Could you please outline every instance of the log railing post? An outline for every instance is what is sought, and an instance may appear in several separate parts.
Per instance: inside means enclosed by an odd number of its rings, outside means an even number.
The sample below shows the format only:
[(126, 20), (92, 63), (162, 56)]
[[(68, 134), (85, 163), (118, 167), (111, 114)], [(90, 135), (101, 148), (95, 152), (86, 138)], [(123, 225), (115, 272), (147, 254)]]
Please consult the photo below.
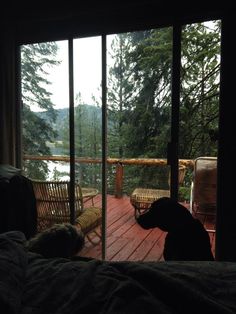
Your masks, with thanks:
[(116, 169), (115, 186), (115, 197), (118, 198), (122, 198), (123, 192), (123, 166), (119, 161), (116, 165)]

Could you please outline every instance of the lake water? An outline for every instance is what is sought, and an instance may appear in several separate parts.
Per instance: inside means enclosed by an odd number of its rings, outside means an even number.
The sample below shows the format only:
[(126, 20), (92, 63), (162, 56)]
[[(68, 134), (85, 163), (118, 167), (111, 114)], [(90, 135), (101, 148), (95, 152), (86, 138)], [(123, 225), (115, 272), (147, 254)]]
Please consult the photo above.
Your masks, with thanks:
[(58, 162), (48, 161), (48, 165), (49, 171), (48, 180), (58, 179), (63, 180), (68, 180), (70, 179), (69, 175), (70, 171), (70, 167), (69, 163), (62, 162)]

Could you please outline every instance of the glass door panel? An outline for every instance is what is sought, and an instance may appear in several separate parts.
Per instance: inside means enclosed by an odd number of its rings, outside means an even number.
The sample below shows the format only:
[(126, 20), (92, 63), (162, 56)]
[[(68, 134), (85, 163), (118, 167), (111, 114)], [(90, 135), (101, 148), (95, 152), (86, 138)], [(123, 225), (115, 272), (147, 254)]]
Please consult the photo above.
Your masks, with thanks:
[[(102, 114), (101, 87), (101, 36), (96, 37), (81, 38), (73, 40), (74, 85), (74, 115), (75, 137), (75, 180), (81, 185), (83, 194), (85, 195), (84, 202), (84, 206), (85, 210), (92, 207), (102, 207), (102, 199), (101, 195), (102, 191)], [(102, 256), (102, 243), (99, 238), (99, 233), (101, 236), (101, 226), (94, 228), (97, 232), (92, 232), (86, 240), (85, 247), (81, 253), (81, 255), (100, 259)], [(93, 214), (86, 219), (90, 220), (93, 219)]]
[(70, 170), (69, 163), (69, 135), (68, 131), (69, 123), (69, 117), (68, 112), (69, 104), (68, 65), (68, 46), (67, 41), (59, 41), (57, 42), (47, 42), (21, 46), (21, 79), (22, 101), (22, 132), (23, 168), (24, 174), (31, 179), (44, 180), (69, 180), (69, 174)]
[[(163, 28), (137, 32), (117, 34), (107, 36), (107, 69), (108, 77), (107, 81), (108, 89), (107, 97), (108, 111), (108, 132), (107, 136), (108, 142), (108, 194), (107, 231), (107, 259), (112, 260), (143, 260), (151, 258), (151, 250), (155, 251), (155, 260), (161, 259), (161, 253), (155, 245), (144, 246), (153, 235), (142, 229), (135, 220), (136, 213), (142, 212), (143, 206), (150, 205), (149, 199), (145, 205), (137, 200), (132, 203), (132, 196), (135, 190), (149, 195), (150, 190), (162, 192), (157, 195), (169, 195), (169, 167), (167, 163), (167, 144), (170, 140), (171, 104), (171, 79), (172, 57), (172, 28)], [(136, 212), (135, 207), (139, 207)]]
[[(180, 116), (179, 145), (179, 158), (183, 160), (187, 160), (187, 166), (185, 178), (179, 189), (179, 200), (186, 203), (203, 223), (208, 230), (215, 230), (216, 198), (216, 163), (218, 151), (218, 132), (219, 110), (219, 93), (220, 71), (220, 21), (210, 21), (208, 22), (198, 23), (185, 25), (182, 30), (181, 82)], [(197, 196), (202, 188), (200, 182), (205, 184), (201, 193), (206, 196), (205, 202), (203, 199), (199, 202)], [(214, 242), (214, 232), (209, 232), (213, 242)], [(201, 179), (195, 182), (199, 174)]]

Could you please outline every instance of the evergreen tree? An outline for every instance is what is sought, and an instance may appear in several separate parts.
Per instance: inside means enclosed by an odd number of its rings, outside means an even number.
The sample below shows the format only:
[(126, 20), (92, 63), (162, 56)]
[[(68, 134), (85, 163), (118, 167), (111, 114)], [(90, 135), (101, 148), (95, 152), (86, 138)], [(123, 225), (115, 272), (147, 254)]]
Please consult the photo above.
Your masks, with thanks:
[(217, 150), (217, 142), (214, 138), (215, 133), (217, 133), (219, 113), (219, 82), (220, 60), (220, 21), (215, 21), (210, 24), (211, 28), (208, 27), (209, 23), (200, 23), (187, 25), (183, 28), (182, 35), (182, 52), (181, 85), (180, 129), (180, 147), (179, 145), (180, 158), (195, 158), (198, 156), (216, 156)]
[[(172, 31), (170, 27), (165, 29), (151, 30), (143, 32), (130, 33), (131, 39), (132, 47), (127, 55), (127, 59), (132, 65), (132, 76), (135, 83), (133, 91), (133, 97), (130, 104), (130, 110), (126, 112), (127, 122), (124, 126), (124, 134), (128, 157), (137, 158), (164, 158), (166, 155), (166, 144), (168, 140), (170, 131), (170, 103), (171, 62), (172, 48), (171, 41)], [(135, 166), (127, 170), (129, 179), (129, 190), (131, 190), (133, 185), (140, 185), (144, 186), (166, 188), (167, 180), (167, 170), (163, 167), (154, 168), (149, 166)]]
[[(101, 128), (102, 124), (101, 119), (101, 108), (98, 103), (94, 98), (95, 105), (87, 105), (81, 101), (81, 97), (76, 97), (75, 118), (75, 152), (77, 157), (101, 158), (101, 148), (102, 144), (101, 135)], [(81, 163), (76, 165), (76, 178), (80, 181), (78, 182), (83, 182), (83, 186), (99, 185), (101, 175), (100, 174), (100, 166), (96, 164), (89, 164), (89, 165)]]
[[(25, 45), (21, 47), (21, 75), (22, 91), (23, 113), (22, 117), (23, 131), (23, 139), (22, 143), (23, 155), (50, 155), (50, 150), (47, 145), (47, 141), (51, 141), (55, 138), (56, 133), (51, 124), (55, 121), (56, 115), (50, 98), (51, 94), (47, 89), (47, 85), (51, 84), (47, 79), (47, 67), (51, 67), (60, 63), (56, 60), (58, 45), (54, 42), (48, 42), (29, 45)], [(40, 179), (45, 179), (48, 172), (48, 167), (46, 162), (42, 161), (24, 161), (24, 172), (28, 177)], [(47, 112), (47, 119), (43, 119), (40, 115), (33, 111), (33, 107)]]
[(162, 29), (152, 30), (144, 32), (133, 33), (132, 41), (133, 47), (132, 51), (129, 55), (129, 59), (134, 65), (134, 79), (136, 83), (136, 95), (132, 105), (132, 109), (129, 114), (127, 129), (127, 140), (129, 141), (130, 153), (135, 157), (150, 157), (161, 158), (166, 155), (165, 147), (169, 137), (170, 109), (171, 99), (170, 97), (171, 93), (170, 82), (171, 84), (172, 40), (172, 28), (164, 28)]
[[(115, 59), (114, 66), (110, 71), (112, 87), (109, 97), (110, 105), (110, 113), (114, 134), (119, 133), (120, 138), (116, 137), (116, 143), (111, 135), (108, 140), (113, 143), (108, 146), (112, 149), (117, 142), (117, 147), (122, 147), (122, 154), (118, 155), (123, 158), (125, 149), (125, 157), (143, 157), (166, 158), (166, 145), (170, 140), (171, 96), (172, 52), (172, 27), (126, 34), (118, 38), (113, 54)], [(180, 158), (194, 158), (200, 155), (214, 155), (216, 151), (216, 146), (212, 139), (217, 129), (218, 119), (219, 71), (220, 64), (219, 59), (220, 38), (219, 21), (210, 25), (214, 25), (212, 31), (205, 23), (187, 25), (183, 28), (182, 41), (181, 96), (180, 119)], [(162, 167), (154, 172), (150, 167), (139, 168), (138, 175), (142, 181), (142, 185), (158, 186), (159, 179), (164, 171)], [(138, 169), (134, 168), (127, 176), (133, 177), (136, 185), (140, 184), (135, 177)], [(110, 150), (109, 154), (118, 152), (114, 149)], [(129, 93), (125, 90), (125, 86), (129, 87)], [(127, 97), (130, 93), (132, 97)], [(125, 102), (126, 97), (129, 102)]]
[(128, 123), (127, 115), (131, 107), (131, 101), (134, 96), (135, 84), (132, 73), (132, 65), (129, 61), (128, 56), (131, 48), (129, 32), (124, 34), (117, 34), (112, 41), (111, 48), (109, 52), (112, 60), (113, 64), (109, 69), (108, 84), (108, 142), (109, 156), (121, 158), (126, 155), (126, 150), (124, 138), (124, 126)]
[[(101, 129), (102, 125), (101, 116), (101, 107), (98, 101), (93, 97), (94, 105), (90, 105), (86, 104), (82, 101), (80, 93), (76, 96), (75, 103), (74, 113), (75, 133), (75, 157), (94, 158), (101, 158), (102, 150), (102, 138), (101, 140), (102, 133)], [(95, 186), (99, 187), (101, 184), (101, 165), (97, 164), (75, 163), (76, 180), (82, 182), (83, 186)], [(63, 142), (61, 147), (64, 151), (67, 150), (69, 155), (69, 119), (68, 114), (64, 121), (65, 121), (63, 131)]]

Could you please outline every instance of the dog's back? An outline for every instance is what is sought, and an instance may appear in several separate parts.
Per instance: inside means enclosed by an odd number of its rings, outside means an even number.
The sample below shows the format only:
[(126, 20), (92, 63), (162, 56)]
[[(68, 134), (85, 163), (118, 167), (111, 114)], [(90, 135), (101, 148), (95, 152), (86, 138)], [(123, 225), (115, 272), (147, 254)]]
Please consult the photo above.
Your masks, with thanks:
[(210, 261), (214, 260), (211, 249), (210, 239), (208, 233), (203, 226), (199, 220), (193, 219), (192, 221), (185, 225), (181, 228), (168, 232), (166, 236), (163, 254), (165, 260), (191, 260), (196, 261), (205, 260)]
[(193, 217), (187, 208), (170, 198), (164, 197), (154, 202), (146, 213), (137, 218), (137, 222), (144, 228), (147, 229), (157, 227), (164, 231), (168, 232), (166, 236), (163, 255), (165, 260), (214, 260), (211, 250), (210, 239), (208, 234), (204, 227), (199, 220), (193, 218)]

